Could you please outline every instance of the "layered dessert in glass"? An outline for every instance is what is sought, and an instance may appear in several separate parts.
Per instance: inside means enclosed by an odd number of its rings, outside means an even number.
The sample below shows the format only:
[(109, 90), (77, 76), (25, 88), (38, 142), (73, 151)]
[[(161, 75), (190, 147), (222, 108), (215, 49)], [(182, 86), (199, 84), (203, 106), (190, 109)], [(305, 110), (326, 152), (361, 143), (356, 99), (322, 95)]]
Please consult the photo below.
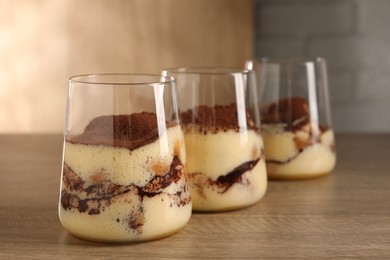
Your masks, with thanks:
[(184, 132), (188, 163), (188, 173), (194, 209), (200, 211), (213, 211), (234, 209), (252, 205), (263, 197), (267, 187), (265, 162), (263, 152), (263, 143), (262, 138), (249, 113), (246, 113), (247, 128), (239, 128), (237, 113), (237, 104), (230, 105), (217, 105), (213, 107), (203, 106), (198, 106), (181, 114), (181, 119), (184, 126)]
[(268, 174), (270, 178), (279, 179), (299, 179), (320, 176), (328, 173), (334, 168), (336, 160), (334, 134), (332, 130), (329, 126), (319, 124), (311, 119), (308, 102), (303, 97), (293, 97), (288, 99), (284, 99), (261, 106), (262, 130), (262, 135), (264, 139), (266, 161)]
[(178, 231), (188, 222), (192, 211), (192, 203), (188, 183), (184, 138), (179, 119), (177, 91), (174, 79), (157, 75), (106, 74), (74, 76), (70, 81), (68, 98), (59, 204), (59, 215), (61, 223), (71, 234), (84, 239), (102, 242), (135, 242), (160, 238)]
[(194, 211), (220, 211), (240, 209), (255, 204), (264, 196), (267, 186), (267, 178), (263, 148), (263, 142), (260, 132), (260, 119), (254, 74), (247, 70), (223, 67), (188, 67), (162, 70), (162, 75), (172, 76), (177, 80), (181, 110), (180, 117), (183, 129), (187, 154), (187, 162), (189, 182)]
[(312, 178), (325, 175), (332, 171), (336, 162), (335, 139), (331, 123), (330, 102), (329, 98), (326, 62), (322, 57), (310, 58), (262, 58), (258, 60), (247, 60), (246, 68), (255, 72), (257, 79), (257, 85), (262, 134), (264, 142), (267, 172), (270, 179), (301, 179)]

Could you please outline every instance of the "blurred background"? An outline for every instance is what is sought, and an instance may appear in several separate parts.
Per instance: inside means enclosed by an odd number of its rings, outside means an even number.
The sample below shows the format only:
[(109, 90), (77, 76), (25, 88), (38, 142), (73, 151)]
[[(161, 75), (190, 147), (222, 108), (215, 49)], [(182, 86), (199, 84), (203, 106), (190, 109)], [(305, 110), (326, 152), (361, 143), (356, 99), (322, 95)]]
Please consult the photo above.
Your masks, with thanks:
[(264, 56), (273, 57), (322, 56), (328, 60), (328, 66), (333, 124), (337, 132), (373, 133), (390, 133), (390, 15), (390, 0), (185, 0), (117, 0), (113, 1), (97, 0), (0, 0), (0, 133), (61, 133), (64, 127), (67, 81), (69, 76), (77, 74), (110, 72), (121, 73), (159, 73), (161, 68), (181, 66), (242, 66), (247, 58)]

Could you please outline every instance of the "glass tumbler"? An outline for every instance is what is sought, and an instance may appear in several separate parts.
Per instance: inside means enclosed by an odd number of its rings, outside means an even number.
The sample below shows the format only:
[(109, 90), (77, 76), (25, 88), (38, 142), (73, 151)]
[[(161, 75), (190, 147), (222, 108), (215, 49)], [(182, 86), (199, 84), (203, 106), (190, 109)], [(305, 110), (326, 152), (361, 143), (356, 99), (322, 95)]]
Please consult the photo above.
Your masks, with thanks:
[(181, 122), (183, 126), (187, 157), (187, 162), (189, 181), (194, 211), (219, 211), (236, 209), (252, 205), (261, 199), (266, 192), (267, 180), (265, 162), (263, 154), (263, 141), (259, 131), (260, 124), (257, 103), (256, 87), (254, 83), (254, 74), (240, 69), (218, 68), (176, 68), (162, 71), (163, 75), (173, 76), (177, 79), (181, 106)]
[(64, 140), (63, 161), (59, 205), (59, 215), (62, 225), (75, 236), (89, 240), (105, 242), (125, 242), (149, 240), (159, 238), (175, 232), (184, 226), (189, 220), (193, 208), (187, 183), (185, 149), (183, 135), (179, 120), (179, 112), (176, 84), (174, 78), (155, 75), (106, 74), (99, 75), (83, 75), (70, 78), (69, 82)]
[(276, 59), (263, 58), (258, 60), (247, 61), (245, 68), (256, 71), (262, 128), (262, 133), (264, 140), (267, 172), (270, 179), (301, 179), (317, 177), (330, 173), (336, 164), (335, 143), (334, 135), (331, 125), (326, 64), (324, 58)]

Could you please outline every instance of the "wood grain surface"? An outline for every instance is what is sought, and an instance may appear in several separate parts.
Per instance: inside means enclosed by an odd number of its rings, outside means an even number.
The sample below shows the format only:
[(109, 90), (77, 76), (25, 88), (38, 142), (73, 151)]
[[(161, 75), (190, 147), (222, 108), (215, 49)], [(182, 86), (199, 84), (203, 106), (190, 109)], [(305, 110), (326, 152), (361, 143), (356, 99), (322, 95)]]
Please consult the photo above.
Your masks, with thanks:
[(57, 135), (0, 135), (0, 259), (148, 259), (152, 258), (161, 259), (209, 258), (215, 259), (274, 258), (297, 258), (316, 259), (326, 257), (348, 259), (363, 258), (367, 259), (378, 258), (390, 259), (390, 135), (345, 135), (337, 136), (338, 146), (338, 163), (334, 172), (327, 177), (304, 181), (288, 181), (270, 182), (266, 196), (257, 205), (241, 210), (215, 214), (194, 214), (186, 227), (170, 237), (150, 242), (135, 244), (104, 244), (85, 241), (72, 236), (61, 226), (57, 213), (57, 203), (59, 191), (62, 147), (62, 137)]

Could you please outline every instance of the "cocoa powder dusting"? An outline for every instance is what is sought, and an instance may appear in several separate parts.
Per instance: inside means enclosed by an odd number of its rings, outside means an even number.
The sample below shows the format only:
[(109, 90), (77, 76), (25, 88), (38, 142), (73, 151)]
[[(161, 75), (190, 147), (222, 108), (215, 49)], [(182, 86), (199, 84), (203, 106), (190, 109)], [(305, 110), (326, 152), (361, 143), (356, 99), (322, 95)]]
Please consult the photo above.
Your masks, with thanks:
[[(206, 133), (210, 130), (215, 133), (220, 130), (225, 131), (232, 129), (238, 131), (239, 129), (237, 109), (237, 104), (233, 103), (229, 105), (217, 105), (213, 107), (207, 106), (198, 106), (181, 113), (181, 121), (185, 126), (192, 125), (197, 125), (200, 131)], [(250, 129), (256, 129), (255, 124), (249, 112), (246, 110), (247, 127)]]
[[(157, 117), (155, 113), (145, 112), (135, 113), (129, 115), (108, 115), (95, 118), (88, 124), (82, 134), (74, 137), (69, 138), (68, 142), (76, 143), (98, 145), (103, 145), (127, 148), (133, 150), (142, 146), (153, 142), (159, 138), (158, 134)], [(167, 125), (167, 127), (175, 125), (173, 124)]]
[(262, 106), (260, 110), (261, 112), (261, 119), (262, 123), (267, 124), (275, 124), (282, 123), (286, 124), (286, 128), (289, 130), (292, 130), (300, 128), (310, 122), (309, 106), (305, 98), (297, 97), (290, 97), (292, 98), (282, 99), (276, 102)]

